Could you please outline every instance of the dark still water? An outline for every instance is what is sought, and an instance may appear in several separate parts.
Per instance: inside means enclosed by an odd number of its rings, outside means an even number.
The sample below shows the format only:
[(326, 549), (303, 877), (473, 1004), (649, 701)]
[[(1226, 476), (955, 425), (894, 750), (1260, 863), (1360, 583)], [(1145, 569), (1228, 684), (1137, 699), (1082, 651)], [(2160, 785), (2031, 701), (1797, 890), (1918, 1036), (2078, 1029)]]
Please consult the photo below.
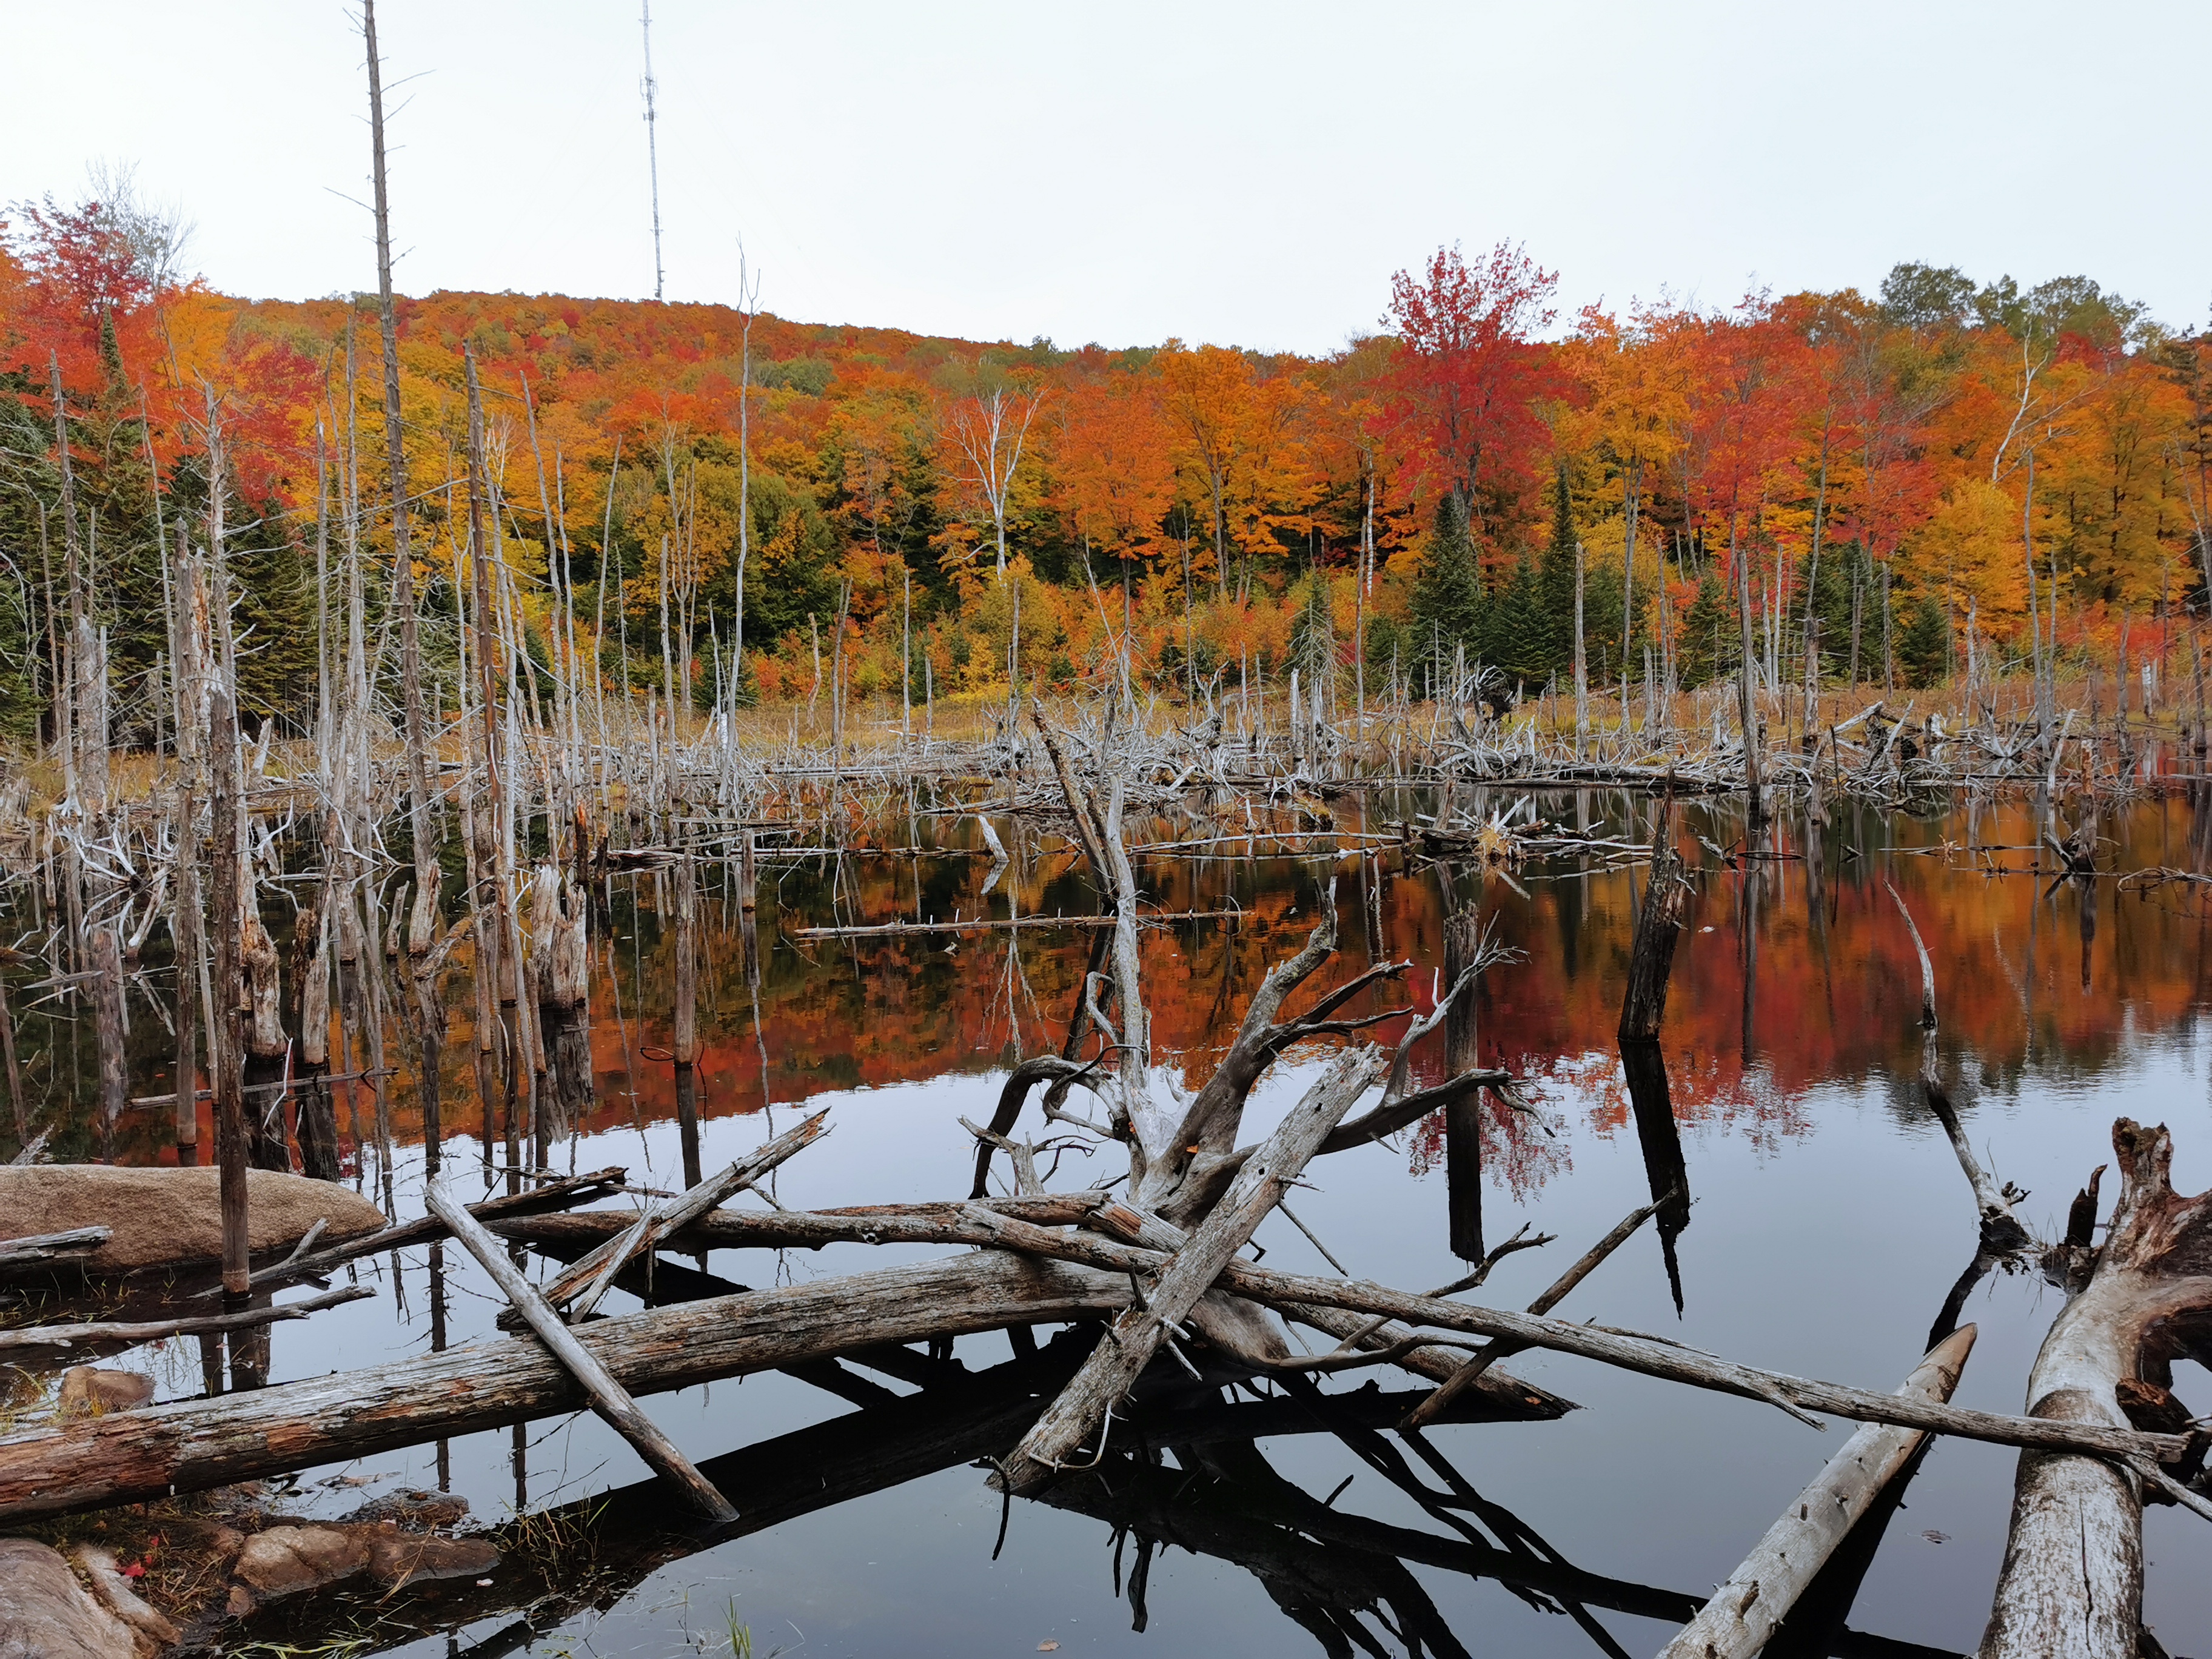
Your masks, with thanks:
[[(1480, 1296), (1518, 1307), (1680, 1167), (1692, 1201), (1686, 1226), (1641, 1232), (1561, 1304), (1560, 1316), (1650, 1331), (1762, 1366), (1888, 1390), (1911, 1370), (1977, 1239), (1966, 1181), (1917, 1093), (1919, 971), (1886, 882), (1909, 905), (1936, 963), (1943, 1056), (1973, 1145), (1997, 1176), (2031, 1189), (2021, 1218), (2049, 1239), (2122, 1114), (2173, 1126), (2179, 1189), (2212, 1186), (2203, 909), (2191, 888), (2050, 884), (2028, 847), (2035, 826), (2023, 805), (1915, 817), (1845, 811), (1814, 842), (1789, 822), (1751, 874), (1717, 856), (1739, 833), (1724, 808), (1690, 808), (1678, 825), (1702, 862), (1665, 1024), (1670, 1119), (1635, 1109), (1614, 1043), (1638, 872), (1592, 872), (1571, 860), (1457, 877), (1522, 957), (1486, 975), (1480, 1007), (1481, 1053), (1532, 1080), (1533, 1115), (1486, 1107), (1482, 1226), (1492, 1245), (1526, 1222), (1559, 1242), (1507, 1258)], [(1508, 1366), (1581, 1406), (1558, 1422), (1441, 1427), (1422, 1449), (1261, 1424), (1259, 1437), (1110, 1450), (1099, 1480), (1065, 1504), (1016, 1502), (994, 1561), (1001, 1510), (969, 1443), (949, 1433), (934, 1465), (912, 1425), (775, 1373), (653, 1398), (652, 1413), (698, 1460), (833, 1424), (723, 1468), (757, 1530), (656, 1566), (635, 1542), (660, 1497), (617, 1498), (544, 1583), (515, 1566), (472, 1592), (456, 1645), (422, 1607), (361, 1607), (364, 1650), (643, 1654), (731, 1650), (736, 1624), (759, 1655), (1347, 1652), (1652, 1653), (1672, 1635), (1667, 1608), (1712, 1589), (1842, 1440), (1759, 1405), (1533, 1352)], [(972, 821), (885, 822), (878, 844), (943, 849), (765, 863), (752, 975), (717, 864), (704, 878), (698, 1160), (711, 1170), (825, 1105), (834, 1132), (779, 1172), (776, 1199), (794, 1208), (964, 1194), (974, 1145), (957, 1119), (987, 1120), (1010, 1060), (1060, 1044), (1091, 939), (1079, 929), (798, 939), (803, 926), (1092, 912), (1097, 902), (1060, 836), (998, 819), (1013, 861), (991, 890)], [(1253, 860), (1240, 843), (1151, 854), (1140, 874), (1158, 910), (1238, 912), (1148, 932), (1144, 947), (1158, 1059), (1195, 1087), (1264, 973), (1302, 942), (1334, 884), (1342, 945), (1329, 980), (1387, 957), (1414, 964), (1381, 1006), (1431, 1006), (1442, 959), (1446, 877), (1400, 846)], [(680, 1186), (687, 1161), (669, 1064), (674, 944), (650, 872), (611, 884), (592, 1003), (592, 1105), (550, 1155), (564, 1170), (624, 1164), (637, 1184)], [(1848, 1618), (1853, 1632), (1958, 1653), (1978, 1642), (2004, 1544), (2014, 1454), (1978, 1443), (1936, 1444), (1881, 1540)], [(1430, 1126), (1315, 1164), (1296, 1212), (1351, 1273), (1419, 1291), (1454, 1279), (1440, 1133)], [(451, 1442), (446, 1477), (483, 1524), (639, 1485), (645, 1473), (629, 1449), (590, 1416)], [(378, 1297), (274, 1329), (274, 1380), (379, 1364), (430, 1342), (428, 1252), (358, 1263)], [(1980, 1334), (1957, 1401), (2014, 1412), (2059, 1295), (2032, 1271), (1994, 1274), (1966, 1301)], [(2177, 1655), (2212, 1648), (2212, 1588), (2202, 1522), (2150, 1512), (2148, 1620)], [(2106, 811), (2106, 868), (2197, 867), (2203, 827), (2178, 797)], [(465, 985), (455, 983), (447, 1097), (447, 1165), (472, 1193), (483, 1181)], [(849, 1246), (816, 1255), (716, 1252), (710, 1270), (751, 1286), (851, 1273), (921, 1254)], [(411, 1079), (391, 1090), (397, 1153), (349, 1147), (349, 1170), (416, 1214), (422, 1161)], [(338, 1472), (386, 1489), (439, 1480), (439, 1450), (427, 1446), (303, 1479), (301, 1506), (337, 1515), (364, 1493), (313, 1483)], [(453, 1344), (491, 1338), (497, 1299), (449, 1247), (435, 1290)], [(1650, 804), (1598, 793), (1541, 797), (1543, 817), (1642, 839)], [(1295, 1053), (1255, 1093), (1245, 1139), (1267, 1131), (1322, 1062)], [(1280, 1214), (1260, 1231), (1270, 1267), (1328, 1272), (1316, 1247)], [(1052, 1185), (1080, 1187), (1120, 1171), (1115, 1151), (1065, 1161)], [(1013, 1358), (999, 1334), (961, 1340), (953, 1358), (977, 1374)], [(163, 1358), (165, 1396), (198, 1391), (198, 1353), (177, 1344)], [(125, 1157), (163, 1158), (158, 1109), (125, 1122)], [(146, 1062), (133, 1093), (164, 1087), (160, 1024), (142, 1006)], [(1388, 1370), (1333, 1378), (1330, 1393), (1412, 1385)], [(2175, 1389), (2196, 1411), (2212, 1410), (2207, 1378), (2184, 1364)], [(1419, 805), (1370, 805), (1368, 830)], [(1914, 1651), (1847, 1638), (1834, 1651)], [(1487, 1576), (1516, 1554), (1521, 1584)]]

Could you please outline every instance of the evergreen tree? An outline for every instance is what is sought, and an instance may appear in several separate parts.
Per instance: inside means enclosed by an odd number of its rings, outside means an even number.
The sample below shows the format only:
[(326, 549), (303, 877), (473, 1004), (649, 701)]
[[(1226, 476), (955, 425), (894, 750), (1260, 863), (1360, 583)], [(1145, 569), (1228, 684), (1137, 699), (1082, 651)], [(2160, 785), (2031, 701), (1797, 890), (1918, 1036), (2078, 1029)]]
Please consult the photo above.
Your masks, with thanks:
[(1554, 668), (1551, 621), (1544, 605), (1541, 583), (1534, 562), (1525, 555), (1516, 564), (1513, 578), (1488, 607), (1483, 659), (1498, 667), (1510, 681), (1540, 686)]
[(1718, 574), (1710, 566), (1702, 576), (1693, 601), (1684, 619), (1676, 650), (1680, 677), (1684, 688), (1696, 688), (1734, 675), (1740, 655), (1740, 645), (1731, 603)]
[(1896, 636), (1896, 656), (1910, 685), (1924, 688), (1939, 684), (1947, 675), (1950, 630), (1942, 608), (1932, 594), (1923, 594), (1907, 613), (1904, 625)]
[(1447, 492), (1440, 502), (1412, 599), (1415, 657), (1431, 665), (1434, 685), (1447, 684), (1453, 671), (1455, 652), (1463, 647), (1470, 660), (1480, 656), (1484, 643), (1485, 597), (1464, 502), (1455, 492)]
[(1577, 536), (1571, 515), (1571, 503), (1565, 468), (1562, 465), (1554, 471), (1553, 528), (1543, 554), (1538, 587), (1545, 630), (1546, 671), (1572, 668)]

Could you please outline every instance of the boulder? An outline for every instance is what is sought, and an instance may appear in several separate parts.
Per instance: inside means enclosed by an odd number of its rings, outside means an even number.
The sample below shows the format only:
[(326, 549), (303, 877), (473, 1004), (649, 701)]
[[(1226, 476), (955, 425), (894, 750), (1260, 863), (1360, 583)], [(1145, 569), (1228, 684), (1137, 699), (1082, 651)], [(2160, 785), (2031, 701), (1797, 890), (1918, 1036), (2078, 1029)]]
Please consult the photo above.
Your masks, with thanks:
[(113, 1411), (134, 1409), (151, 1402), (156, 1389), (152, 1379), (137, 1372), (79, 1365), (64, 1372), (59, 1395), (59, 1408), (64, 1416), (100, 1415)]
[(337, 1527), (309, 1524), (272, 1526), (247, 1538), (234, 1565), (235, 1576), (258, 1601), (309, 1591), (355, 1576), (368, 1567), (370, 1539), (359, 1530)]
[[(111, 1229), (108, 1242), (83, 1259), (87, 1271), (99, 1276), (155, 1267), (204, 1266), (221, 1261), (220, 1171), (214, 1167), (137, 1168), (88, 1164), (0, 1166), (0, 1238), (34, 1236), (95, 1224)], [(295, 1244), (319, 1218), (326, 1221), (324, 1241), (333, 1242), (374, 1231), (386, 1222), (374, 1205), (344, 1187), (289, 1173), (256, 1170), (248, 1174), (247, 1213), (250, 1246), (257, 1254)]]
[(92, 1601), (61, 1555), (30, 1539), (0, 1539), (0, 1659), (137, 1659), (139, 1646), (131, 1627)]
[(247, 1538), (236, 1562), (228, 1609), (238, 1617), (261, 1603), (316, 1589), (366, 1573), (388, 1587), (434, 1579), (481, 1576), (498, 1565), (499, 1553), (486, 1541), (403, 1531), (390, 1520), (374, 1523), (299, 1523), (272, 1526)]

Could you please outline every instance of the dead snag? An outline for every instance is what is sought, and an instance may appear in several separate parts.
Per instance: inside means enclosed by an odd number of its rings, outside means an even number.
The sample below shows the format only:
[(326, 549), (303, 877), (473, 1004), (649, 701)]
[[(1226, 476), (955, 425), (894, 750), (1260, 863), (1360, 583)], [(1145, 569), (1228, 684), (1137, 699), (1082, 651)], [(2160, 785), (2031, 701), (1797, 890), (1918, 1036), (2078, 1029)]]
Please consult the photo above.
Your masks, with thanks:
[(1685, 902), (1689, 888), (1681, 858), (1674, 842), (1671, 821), (1673, 801), (1671, 790), (1662, 800), (1652, 836), (1653, 856), (1632, 941), (1628, 979), (1618, 1036), (1624, 1041), (1656, 1039), (1662, 1020), (1674, 950), (1683, 924)]
[[(1662, 1653), (1659, 1659), (1749, 1659), (1761, 1651), (1826, 1562), (1891, 1482), (1906, 1467), (1926, 1437), (1919, 1431), (1870, 1424), (1859, 1428), (1783, 1514), (1727, 1581)], [(1976, 1328), (1970, 1325), (1954, 1333), (1924, 1358), (1898, 1392), (1948, 1403), (1974, 1343)]]
[(1978, 1164), (1940, 1073), (1936, 1042), (1937, 1022), (1935, 980), (1929, 954), (1908, 909), (1893, 885), (1884, 884), (1905, 922), (1918, 957), (1922, 984), (1922, 1004), (1919, 1024), (1923, 1034), (1921, 1079), (1926, 1102), (1945, 1131), (1975, 1196), (1983, 1246), (1996, 1254), (2008, 1254), (2025, 1248), (2031, 1239), (2012, 1212), (2014, 1206), (2028, 1194), (2008, 1183), (2001, 1185)]
[(1276, 1130), (1243, 1164), (1221, 1203), (1164, 1266), (1150, 1295), (1115, 1319), (1078, 1374), (1002, 1466), (998, 1478), (1008, 1490), (1033, 1491), (1072, 1459), (1127, 1392), (1139, 1373), (1188, 1316), (1351, 1105), (1382, 1070), (1378, 1050), (1364, 1047), (1338, 1055)]
[[(2058, 1314), (2037, 1356), (2027, 1392), (2033, 1418), (2120, 1429), (2188, 1412), (2166, 1413), (2174, 1358), (2212, 1358), (2212, 1193), (2182, 1198), (2171, 1186), (2172, 1139), (2165, 1127), (2146, 1127), (2123, 1117), (2113, 1125), (2112, 1143), (2122, 1186), (2106, 1243), (2073, 1297)], [(1979, 1650), (1982, 1659), (2026, 1659), (2061, 1653), (2088, 1659), (2136, 1659), (2143, 1567), (2141, 1516), (2143, 1466), (2053, 1451), (2026, 1451), (2019, 1461), (2009, 1540), (1991, 1616)]]
[(650, 1419), (600, 1361), (577, 1340), (495, 1240), (438, 1180), (425, 1183), (425, 1203), (487, 1272), (543, 1343), (589, 1396), (593, 1410), (621, 1435), (703, 1516), (720, 1523), (736, 1520), (736, 1510)]

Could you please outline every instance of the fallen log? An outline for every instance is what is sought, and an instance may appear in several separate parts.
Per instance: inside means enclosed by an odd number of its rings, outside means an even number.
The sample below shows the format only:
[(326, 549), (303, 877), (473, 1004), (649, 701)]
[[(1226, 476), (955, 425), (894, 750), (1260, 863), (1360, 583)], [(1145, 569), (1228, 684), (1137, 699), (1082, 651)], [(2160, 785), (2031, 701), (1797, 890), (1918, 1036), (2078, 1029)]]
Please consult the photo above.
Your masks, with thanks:
[[(378, 1365), (211, 1399), (182, 1401), (0, 1437), (0, 1523), (210, 1488), (583, 1408), (587, 1396), (562, 1365), (534, 1341), (502, 1338)], [(605, 1319), (577, 1328), (574, 1337), (633, 1395), (664, 1391), (865, 1348), (1033, 1323), (1082, 1321), (1121, 1310), (1131, 1299), (1128, 1275), (988, 1252)]]
[[(2185, 1457), (2196, 1443), (2190, 1433), (2132, 1431), (2099, 1424), (2014, 1416), (1962, 1408), (1747, 1366), (1650, 1336), (1413, 1295), (1364, 1281), (1290, 1275), (1235, 1260), (1222, 1273), (1218, 1288), (1302, 1319), (1306, 1307), (1335, 1308), (1481, 1336), (1510, 1338), (1526, 1346), (1586, 1358), (1648, 1376), (1727, 1393), (1792, 1410), (1927, 1430), (1997, 1443), (2162, 1463)], [(981, 1217), (1005, 1248), (1139, 1275), (1158, 1272), (1168, 1258), (1160, 1251), (1112, 1245), (1103, 1239), (1033, 1227), (1007, 1217)]]
[[(1750, 1659), (1764, 1648), (1816, 1574), (1926, 1438), (1919, 1431), (1869, 1424), (1858, 1430), (1784, 1511), (1736, 1570), (1661, 1654), (1658, 1659)], [(1969, 1325), (1954, 1333), (1924, 1358), (1898, 1392), (1948, 1403), (1974, 1343), (1975, 1327)]]
[(105, 1245), (112, 1236), (110, 1228), (94, 1224), (52, 1233), (0, 1240), (0, 1270), (72, 1261)]
[[(2165, 1127), (2146, 1127), (2123, 1117), (2112, 1127), (2112, 1143), (2122, 1187), (2106, 1243), (2078, 1291), (2054, 1319), (2032, 1370), (2027, 1397), (2033, 1419), (2111, 1436), (2145, 1416), (2185, 1423), (2192, 1415), (2169, 1394), (2173, 1358), (2212, 1358), (2212, 1191), (2185, 1199), (2171, 1185), (2172, 1139)], [(2143, 1567), (2140, 1474), (2110, 1461), (2041, 1448), (2020, 1458), (2008, 1548), (1980, 1651), (1984, 1659), (2031, 1659), (2059, 1653), (2084, 1659), (2133, 1659), (2138, 1650)]]
[[(427, 1216), (397, 1224), (333, 1247), (278, 1264), (276, 1270), (267, 1272), (266, 1282), (323, 1276), (352, 1259), (447, 1237), (450, 1230), (434, 1216)], [(469, 1214), (482, 1222), (555, 1211), (592, 1200), (621, 1186), (627, 1175), (623, 1166), (611, 1166), (596, 1171), (549, 1182), (533, 1190), (494, 1198), (465, 1206)], [(265, 1280), (263, 1272), (252, 1276), (257, 1283)]]
[(353, 1286), (288, 1304), (276, 1304), (218, 1315), (184, 1316), (146, 1322), (88, 1322), (0, 1329), (0, 1353), (46, 1347), (69, 1348), (80, 1344), (131, 1346), (185, 1334), (202, 1334), (248, 1328), (304, 1317), (319, 1310), (374, 1295), (368, 1286)]
[(999, 1469), (998, 1479), (1012, 1492), (1031, 1491), (1064, 1465), (1127, 1393), (1139, 1374), (1214, 1284), (1224, 1268), (1277, 1204), (1327, 1135), (1382, 1070), (1378, 1050), (1367, 1047), (1338, 1055), (1260, 1148), (1246, 1159), (1223, 1199), (1164, 1267), (1150, 1296), (1115, 1318), (1083, 1367)]
[(808, 1118), (686, 1192), (639, 1215), (624, 1231), (559, 1273), (540, 1293), (547, 1305), (565, 1310), (571, 1322), (589, 1316), (623, 1265), (634, 1256), (655, 1250), (664, 1240), (691, 1221), (715, 1209), (739, 1190), (763, 1177), (823, 1134), (827, 1110)]
[[(1665, 1199), (1632, 1212), (1527, 1307), (1531, 1315), (1547, 1315), (1662, 1207)], [(1405, 1419), (1404, 1428), (1416, 1430), (1436, 1419), (1458, 1394), (1478, 1381), (1497, 1361), (1524, 1349), (1519, 1345), (1500, 1340), (1464, 1364)]]
[(482, 1225), (433, 1177), (425, 1184), (425, 1202), (493, 1279), (547, 1349), (587, 1395), (593, 1410), (629, 1443), (644, 1461), (679, 1492), (696, 1511), (718, 1522), (735, 1519), (736, 1510), (647, 1416), (594, 1355), (580, 1343)]
[[(783, 936), (798, 941), (928, 936), (951, 933), (1044, 928), (1114, 928), (1121, 919), (1115, 915), (1040, 915), (945, 922), (892, 921), (889, 923), (794, 928)], [(1228, 919), (1244, 914), (1233, 908), (1173, 913), (1140, 913), (1134, 921), (1139, 927), (1161, 927), (1189, 921)]]

